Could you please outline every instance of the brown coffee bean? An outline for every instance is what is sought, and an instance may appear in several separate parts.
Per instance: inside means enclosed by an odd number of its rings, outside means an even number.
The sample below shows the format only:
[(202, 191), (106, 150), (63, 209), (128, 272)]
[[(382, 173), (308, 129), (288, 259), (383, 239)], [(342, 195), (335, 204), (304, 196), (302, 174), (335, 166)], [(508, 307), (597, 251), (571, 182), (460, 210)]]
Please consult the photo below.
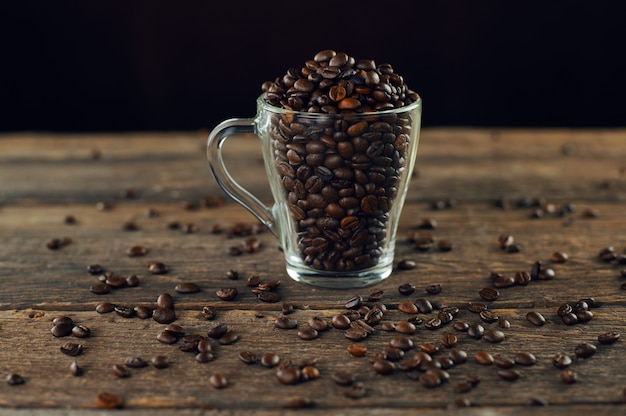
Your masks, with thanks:
[(516, 364), (518, 364), (524, 366), (531, 366), (535, 364), (537, 360), (533, 353), (527, 352), (521, 352), (516, 355), (514, 359)]
[(363, 357), (367, 352), (367, 348), (368, 347), (363, 344), (352, 344), (347, 347), (347, 349), (348, 353), (353, 356), (356, 357)]
[(301, 378), (301, 370), (296, 367), (279, 367), (276, 373), (276, 377), (279, 383), (287, 385), (291, 385), (299, 383)]
[(501, 331), (493, 329), (486, 331), (483, 336), (483, 338), (487, 341), (491, 343), (499, 343), (505, 340), (505, 334)]
[(546, 320), (544, 316), (540, 313), (536, 311), (531, 311), (526, 314), (526, 317), (527, 321), (536, 326), (543, 326), (546, 322)]
[(308, 326), (306, 326), (299, 330), (298, 329), (297, 335), (300, 339), (307, 340), (312, 340), (317, 338), (319, 334), (318, 331)]
[(595, 354), (597, 350), (596, 346), (590, 343), (581, 343), (576, 346), (574, 351), (576, 356), (580, 358), (588, 358)]
[(278, 318), (274, 321), (274, 325), (276, 328), (283, 329), (293, 329), (297, 327), (298, 325), (298, 320), (287, 317), (283, 316)]
[(560, 368), (564, 368), (572, 364), (572, 359), (566, 354), (562, 353), (558, 353), (552, 358), (552, 362), (555, 367)]
[(474, 358), (476, 362), (477, 363), (483, 365), (491, 365), (494, 363), (494, 359), (492, 355), (489, 353), (485, 351), (479, 351), (475, 353)]
[(123, 397), (117, 394), (107, 391), (99, 393), (96, 399), (96, 404), (98, 408), (103, 409), (119, 409), (124, 407), (124, 401)]
[(126, 366), (122, 364), (117, 364), (113, 365), (112, 370), (114, 374), (115, 375), (120, 378), (126, 378), (131, 376), (130, 372)]
[(498, 290), (492, 287), (485, 287), (479, 291), (479, 296), (486, 301), (494, 301), (498, 298), (500, 294)]
[(152, 274), (164, 274), (168, 273), (169, 269), (168, 268), (164, 263), (160, 262), (150, 262), (148, 265), (148, 271)]
[(570, 370), (564, 370), (560, 375), (561, 381), (566, 384), (572, 384), (576, 383), (577, 379), (577, 377), (576, 373)]
[(515, 366), (515, 362), (514, 359), (500, 355), (496, 355), (495, 357), (494, 355), (494, 365), (500, 368), (507, 369), (513, 368)]
[(151, 360), (151, 364), (157, 369), (164, 369), (168, 367), (169, 367), (169, 362), (167, 358), (167, 356), (161, 355), (156, 355), (158, 356), (154, 356)]
[(600, 343), (605, 345), (612, 344), (618, 341), (620, 337), (619, 333), (614, 331), (610, 331), (599, 335), (598, 336), (597, 338)]
[(502, 379), (506, 381), (515, 381), (519, 379), (520, 375), (519, 371), (512, 369), (502, 369), (497, 371), (498, 376)]
[(163, 293), (158, 296), (156, 301), (156, 305), (161, 308), (170, 309), (174, 307), (173, 297), (168, 293)]
[(187, 294), (196, 293), (200, 291), (200, 287), (195, 283), (191, 282), (183, 282), (178, 284), (177, 284), (174, 289), (177, 293), (183, 294)]
[(228, 386), (228, 382), (227, 378), (223, 375), (219, 373), (213, 373), (209, 378), (209, 382), (210, 386), (216, 389), (220, 389), (224, 388)]
[(417, 314), (419, 310), (417, 306), (414, 303), (406, 301), (408, 302), (400, 302), (398, 305), (398, 310), (401, 312), (408, 314)]

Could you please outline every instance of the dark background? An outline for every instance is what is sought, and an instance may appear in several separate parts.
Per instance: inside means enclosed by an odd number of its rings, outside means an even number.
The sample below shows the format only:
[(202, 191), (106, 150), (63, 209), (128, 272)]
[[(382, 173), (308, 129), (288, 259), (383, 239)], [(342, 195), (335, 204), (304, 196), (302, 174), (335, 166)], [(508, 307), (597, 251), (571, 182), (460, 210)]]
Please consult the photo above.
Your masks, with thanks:
[(392, 64), (424, 101), (423, 126), (611, 127), (625, 125), (625, 61), (626, 21), (621, 2), (597, 1), (370, 1), (198, 1), (121, 0), (117, 1), (17, 1), (0, 5), (2, 109), (0, 115), (0, 131), (90, 131), (189, 130), (210, 128), (227, 117), (252, 117), (262, 82), (282, 75), (289, 67), (300, 66), (322, 48), (343, 51), (353, 56)]

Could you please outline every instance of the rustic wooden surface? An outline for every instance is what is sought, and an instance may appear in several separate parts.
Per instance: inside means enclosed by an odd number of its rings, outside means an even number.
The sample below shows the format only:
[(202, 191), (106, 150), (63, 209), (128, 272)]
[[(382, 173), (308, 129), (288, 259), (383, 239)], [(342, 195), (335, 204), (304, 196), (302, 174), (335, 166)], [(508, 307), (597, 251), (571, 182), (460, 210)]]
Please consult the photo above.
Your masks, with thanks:
[[(302, 413), (282, 408), (288, 398), (303, 397), (314, 403), (310, 413), (403, 415), (411, 409), (441, 414), (459, 397), (467, 397), (473, 405), (465, 414), (570, 414), (575, 411), (609, 415), (625, 411), (626, 357), (623, 338), (613, 345), (599, 345), (597, 335), (612, 330), (626, 336), (626, 305), (620, 270), (626, 267), (598, 260), (598, 252), (609, 245), (623, 255), (626, 250), (626, 130), (597, 130), (424, 129), (415, 173), (401, 221), (395, 259), (415, 259), (418, 268), (395, 272), (382, 284), (359, 290), (326, 290), (299, 284), (287, 278), (278, 245), (269, 232), (260, 232), (261, 248), (257, 253), (228, 256), (227, 247), (241, 245), (247, 237), (227, 235), (231, 226), (257, 224), (251, 214), (224, 196), (210, 177), (205, 155), (206, 133), (79, 135), (19, 133), (0, 137), (0, 376), (18, 372), (26, 379), (23, 385), (0, 384), (0, 413), (19, 411), (25, 414), (76, 414), (97, 408), (96, 395), (107, 390), (123, 397), (125, 410), (138, 414), (181, 414)], [(409, 317), (396, 309), (399, 302), (424, 297), (461, 308), (457, 319), (482, 323), (464, 307), (470, 301), (480, 301), (478, 290), (490, 285), (490, 272), (509, 274), (529, 269), (537, 259), (557, 272), (555, 279), (505, 289), (488, 307), (512, 323), (502, 344), (474, 340), (448, 326), (432, 332), (419, 325), (414, 342), (439, 342), (443, 334), (456, 333), (469, 362), (449, 369), (451, 380), (438, 388), (427, 388), (398, 371), (389, 376), (376, 375), (366, 357), (354, 358), (345, 351), (350, 342), (340, 330), (331, 329), (310, 342), (299, 339), (295, 330), (276, 330), (272, 322), (281, 315), (281, 303), (262, 303), (246, 287), (246, 278), (256, 273), (266, 280), (279, 279), (281, 301), (293, 304), (300, 327), (313, 315), (329, 319), (343, 310), (346, 299), (380, 290), (388, 310), (384, 320), (399, 322)], [(126, 306), (153, 305), (161, 292), (174, 295), (178, 323), (189, 333), (204, 334), (215, 322), (225, 323), (241, 338), (234, 345), (215, 345), (215, 361), (197, 364), (193, 355), (155, 340), (163, 325), (151, 320), (95, 313), (95, 306), (103, 300)], [(227, 143), (227, 159), (234, 176), (267, 202), (270, 198), (255, 137), (240, 137)], [(317, 356), (320, 378), (288, 387), (276, 382), (275, 370), (240, 362), (238, 352), (277, 352), (285, 361)], [(480, 350), (511, 356), (523, 350), (537, 355), (537, 365), (518, 368), (522, 377), (513, 383), (500, 380), (494, 367), (475, 364), (473, 354)], [(97, 279), (85, 271), (89, 264), (99, 264), (119, 275), (138, 274), (139, 287), (118, 289), (107, 295), (95, 295), (88, 289)], [(603, 303), (589, 323), (565, 327), (555, 313), (559, 304), (590, 296)], [(570, 368), (578, 374), (577, 384), (562, 384), (550, 358), (560, 351), (573, 355), (577, 343), (593, 342), (599, 349), (591, 359), (576, 359)], [(405, 238), (425, 218), (437, 220), (432, 236), (453, 242), (452, 252), (418, 251)], [(130, 378), (116, 378), (110, 367), (134, 355), (149, 359), (156, 355), (167, 355), (170, 365), (167, 369), (146, 368), (133, 370)], [(89, 339), (52, 337), (52, 319), (63, 314), (92, 329)], [(352, 371), (365, 386), (366, 396), (349, 400), (330, 377), (335, 370)], [(537, 198), (559, 207), (573, 203), (574, 213), (531, 218), (533, 209), (515, 206), (522, 197)], [(72, 359), (58, 350), (67, 341), (82, 342), (86, 351), (76, 359), (86, 372), (79, 378), (69, 374)], [(382, 349), (394, 335), (378, 330), (365, 341), (369, 356)], [(473, 373), (483, 380), (469, 394), (454, 393), (454, 385)], [(507, 254), (496, 246), (500, 234), (512, 234), (522, 251)], [(217, 299), (215, 290), (229, 285), (239, 290), (238, 298), (229, 302)], [(199, 284), (202, 292), (182, 295), (174, 291), (175, 284), (187, 281)], [(208, 376), (218, 372), (226, 376), (230, 385), (218, 391), (209, 386)], [(524, 317), (531, 309), (542, 313), (549, 321), (542, 327), (531, 326)], [(158, 260), (170, 267), (166, 275), (150, 275), (146, 264)], [(55, 251), (45, 247), (48, 239), (70, 237), (71, 243)], [(128, 258), (126, 249), (141, 244), (150, 250), (145, 257)], [(217, 319), (210, 323), (199, 316), (204, 305), (217, 307)], [(172, 221), (196, 226), (193, 234), (167, 228)], [(560, 265), (549, 262), (553, 251), (567, 252), (570, 260)], [(418, 290), (408, 298), (399, 294), (398, 286), (410, 281)], [(432, 201), (455, 199), (455, 208), (432, 210)], [(439, 282), (443, 289), (439, 295), (426, 295), (424, 287)], [(223, 206), (202, 206), (206, 197), (222, 198)], [(541, 398), (551, 405), (546, 408), (530, 407), (531, 400)], [(497, 207), (493, 202), (504, 199), (513, 205), (508, 210)], [(239, 271), (239, 280), (226, 279), (227, 270)], [(122, 228), (129, 220), (138, 226), (134, 232)], [(112, 205), (110, 210), (96, 209), (102, 201)], [(76, 218), (75, 225), (63, 222), (69, 214)], [(145, 214), (150, 208), (160, 214), (152, 219)]]

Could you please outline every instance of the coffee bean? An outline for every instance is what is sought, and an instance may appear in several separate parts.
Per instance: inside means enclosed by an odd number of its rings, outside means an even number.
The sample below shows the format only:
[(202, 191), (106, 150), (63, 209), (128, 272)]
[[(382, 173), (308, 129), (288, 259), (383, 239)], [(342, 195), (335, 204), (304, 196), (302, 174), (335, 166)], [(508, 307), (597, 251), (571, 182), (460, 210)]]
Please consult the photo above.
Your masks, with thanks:
[(220, 389), (224, 388), (228, 386), (228, 381), (225, 376), (219, 373), (213, 373), (209, 378), (209, 383), (212, 387), (216, 389)]
[(433, 307), (432, 303), (427, 299), (423, 298), (417, 298), (414, 303), (420, 313), (424, 314), (428, 314), (432, 312), (434, 308)]
[(134, 308), (129, 307), (121, 305), (115, 305), (114, 310), (116, 314), (124, 318), (132, 318), (135, 316), (135, 312)]
[(506, 381), (515, 381), (519, 379), (520, 375), (519, 371), (512, 369), (503, 369), (497, 371), (498, 376), (502, 379)]
[(70, 335), (72, 332), (73, 325), (70, 321), (70, 323), (60, 323), (53, 325), (52, 329), (51, 330), (52, 335), (56, 337), (64, 337)]
[(168, 367), (169, 367), (169, 362), (167, 356), (162, 355), (158, 355), (151, 358), (151, 365), (157, 369), (164, 369)]
[(168, 324), (173, 322), (176, 320), (176, 316), (175, 312), (173, 308), (168, 308), (158, 307), (153, 310), (152, 318), (155, 321), (162, 324)]
[(572, 359), (567, 355), (563, 353), (557, 353), (554, 357), (553, 355), (552, 361), (553, 365), (558, 368), (564, 368), (572, 364)]
[(368, 347), (363, 344), (352, 344), (347, 347), (347, 352), (351, 355), (355, 357), (363, 357), (367, 352), (367, 348)]
[(177, 293), (186, 294), (196, 293), (200, 291), (200, 287), (195, 283), (191, 282), (184, 282), (177, 284), (174, 289)]
[(596, 346), (590, 343), (581, 343), (576, 346), (574, 351), (576, 356), (580, 358), (588, 358), (595, 354), (597, 350)]
[(247, 364), (255, 364), (257, 361), (257, 357), (255, 353), (251, 351), (241, 351), (238, 356), (241, 361)]
[(113, 365), (112, 370), (114, 374), (115, 375), (120, 378), (125, 378), (130, 377), (130, 372), (126, 366), (122, 364), (117, 364)]
[(612, 344), (618, 341), (620, 337), (620, 333), (613, 331), (611, 331), (598, 335), (598, 341), (602, 344), (609, 345), (607, 344)]
[(152, 317), (153, 313), (153, 309), (145, 305), (137, 305), (132, 309), (134, 309), (136, 317), (140, 319), (147, 319)]
[(125, 365), (128, 367), (133, 368), (141, 368), (145, 367), (149, 364), (148, 363), (140, 357), (130, 357), (125, 361)]
[(103, 409), (118, 409), (123, 408), (124, 404), (124, 400), (122, 396), (111, 392), (106, 391), (98, 394), (96, 400), (96, 404), (98, 408)]
[(516, 355), (514, 359), (516, 364), (518, 364), (524, 366), (531, 366), (535, 364), (537, 360), (533, 353), (527, 352), (521, 352)]
[(474, 302), (468, 302), (467, 307), (468, 311), (472, 312), (473, 313), (477, 313), (477, 314), (487, 309), (487, 307), (484, 303)]
[(229, 330), (223, 335), (218, 339), (219, 344), (222, 345), (229, 345), (233, 344), (239, 340), (239, 335), (234, 332)]
[(408, 314), (417, 314), (419, 310), (417, 306), (414, 303), (406, 301), (408, 302), (400, 302), (398, 305), (398, 310), (401, 312)]
[(169, 269), (168, 268), (164, 263), (160, 262), (150, 262), (148, 265), (148, 271), (152, 274), (156, 274), (156, 275), (168, 273)]
[(346, 315), (342, 314), (337, 314), (339, 315), (334, 315), (331, 321), (332, 326), (337, 329), (341, 329), (344, 330), (349, 328), (350, 326), (350, 320)]
[(501, 331), (493, 329), (486, 331), (483, 336), (483, 338), (487, 341), (491, 343), (498, 343), (504, 341), (505, 337), (505, 334)]
[(76, 356), (81, 355), (84, 349), (82, 344), (73, 343), (71, 342), (67, 342), (60, 347), (61, 352), (66, 355), (72, 356)]
[(168, 293), (161, 293), (157, 298), (156, 302), (157, 306), (161, 308), (170, 309), (174, 307), (173, 297)]
[(139, 286), (140, 280), (138, 276), (134, 274), (131, 274), (125, 278), (126, 284), (127, 287), (131, 287), (130, 288)]
[(417, 263), (415, 261), (407, 259), (403, 259), (398, 262), (397, 267), (398, 270), (411, 270), (416, 268), (417, 267)]
[(95, 294), (100, 295), (106, 294), (110, 293), (111, 289), (111, 287), (107, 284), (103, 282), (97, 282), (93, 284), (92, 284), (90, 288), (90, 291)]
[(416, 328), (414, 324), (404, 321), (406, 322), (399, 322), (395, 327), (396, 332), (407, 335), (411, 335), (416, 333)]
[(531, 311), (526, 314), (526, 317), (527, 321), (536, 326), (542, 326), (546, 323), (546, 319), (545, 318), (541, 313), (535, 311)]
[(492, 280), (492, 284), (494, 288), (506, 288), (514, 286), (516, 283), (515, 277), (510, 275), (501, 275), (496, 277)]
[(70, 365), (70, 374), (71, 374), (76, 377), (80, 376), (83, 374), (83, 370), (78, 364), (76, 360), (74, 360)]
[(564, 370), (560, 375), (561, 381), (566, 384), (572, 384), (576, 383), (577, 379), (577, 377), (576, 373), (570, 370)]
[(484, 333), (484, 328), (482, 325), (478, 324), (470, 324), (467, 330), (467, 335), (471, 338), (476, 339), (480, 339), (483, 337)]
[(214, 339), (218, 339), (228, 332), (228, 325), (225, 323), (219, 323), (221, 324), (217, 324), (209, 329), (207, 333), (209, 337)]
[(467, 354), (464, 350), (456, 349), (458, 348), (454, 348), (452, 349), (451, 349), (448, 356), (455, 364), (462, 364), (466, 362), (467, 360)]
[(453, 326), (453, 327), (456, 331), (463, 332), (467, 332), (469, 328), (469, 324), (463, 321), (456, 321)]
[(130, 247), (126, 250), (126, 254), (130, 257), (138, 257), (143, 256), (147, 254), (149, 250), (145, 247), (140, 245), (135, 245)]
[(425, 291), (429, 294), (437, 294), (441, 293), (442, 288), (440, 284), (433, 284), (426, 286)]
[(533, 279), (531, 274), (525, 271), (520, 271), (515, 274), (514, 279), (516, 284), (521, 286), (525, 286), (529, 284), (532, 279)]
[(89, 274), (94, 275), (99, 275), (105, 272), (104, 268), (101, 265), (97, 264), (92, 264), (87, 266), (87, 270)]
[(203, 307), (200, 314), (202, 318), (208, 320), (212, 320), (216, 318), (217, 314), (215, 307), (211, 306), (212, 305), (208, 305)]
[(287, 317), (283, 316), (278, 318), (274, 321), (274, 325), (276, 328), (283, 329), (293, 329), (297, 327), (298, 325), (298, 320)]
[(178, 341), (178, 337), (166, 331), (161, 331), (156, 337), (159, 342), (166, 344), (173, 344), (177, 342)]
[(224, 288), (221, 288), (217, 289), (216, 294), (217, 297), (222, 300), (226, 301), (230, 301), (234, 300), (237, 296), (238, 295), (238, 291), (236, 288), (232, 287), (228, 287)]
[(454, 388), (454, 392), (460, 394), (467, 393), (472, 390), (473, 387), (472, 384), (466, 381), (460, 381)]
[(12, 373), (8, 375), (7, 374), (6, 380), (7, 384), (12, 386), (24, 384), (25, 383), (25, 379), (20, 375), (16, 373)]
[(275, 303), (279, 301), (280, 301), (280, 296), (278, 293), (265, 290), (261, 290), (257, 295), (257, 298), (262, 301), (268, 303)]
[(395, 366), (391, 361), (383, 359), (377, 359), (373, 364), (373, 368), (376, 373), (383, 375), (388, 375), (392, 374), (395, 370)]
[(479, 313), (479, 316), (482, 321), (486, 323), (491, 323), (495, 322), (499, 320), (499, 316), (494, 312), (490, 310), (486, 309)]
[(401, 285), (398, 288), (399, 293), (406, 296), (410, 295), (415, 292), (416, 288), (415, 287), (412, 283), (405, 283)]
[(494, 301), (498, 298), (500, 294), (498, 290), (492, 287), (485, 287), (479, 291), (479, 296), (486, 301)]
[(83, 325), (75, 325), (71, 330), (71, 334), (76, 337), (81, 338), (86, 338), (90, 336), (91, 332), (91, 330), (87, 327)]
[(564, 263), (568, 260), (569, 256), (566, 253), (558, 251), (554, 251), (556, 252), (553, 252), (550, 258), (550, 260), (554, 263)]
[(300, 382), (301, 376), (301, 370), (296, 367), (279, 367), (276, 373), (276, 377), (279, 383), (287, 385), (291, 385), (296, 384)]
[(572, 312), (568, 312), (561, 316), (562, 321), (564, 324), (569, 326), (578, 323), (578, 318), (576, 314)]
[(483, 365), (491, 365), (494, 363), (494, 359), (492, 355), (489, 353), (485, 351), (479, 351), (475, 353), (474, 358), (476, 362), (477, 363)]
[(494, 355), (494, 365), (500, 368), (505, 369), (509, 369), (514, 367), (515, 366), (515, 362), (512, 358), (500, 355), (496, 355), (495, 357)]
[(405, 351), (412, 349), (414, 345), (413, 341), (409, 338), (405, 336), (398, 336), (393, 338), (392, 338), (389, 343), (392, 347), (398, 348)]

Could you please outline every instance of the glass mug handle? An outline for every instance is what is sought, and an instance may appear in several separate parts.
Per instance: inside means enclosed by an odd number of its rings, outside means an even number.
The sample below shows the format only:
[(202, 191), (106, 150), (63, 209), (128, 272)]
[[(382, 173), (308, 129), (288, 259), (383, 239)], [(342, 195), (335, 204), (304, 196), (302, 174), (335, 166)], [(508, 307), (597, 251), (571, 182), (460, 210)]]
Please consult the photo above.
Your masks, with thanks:
[(226, 168), (222, 153), (222, 148), (226, 140), (232, 135), (255, 132), (254, 126), (255, 124), (254, 119), (245, 119), (235, 118), (224, 121), (216, 126), (211, 132), (208, 138), (207, 147), (207, 156), (212, 175), (221, 189), (237, 202), (249, 211), (278, 238), (277, 222), (271, 208), (267, 206), (237, 182), (235, 181)]

